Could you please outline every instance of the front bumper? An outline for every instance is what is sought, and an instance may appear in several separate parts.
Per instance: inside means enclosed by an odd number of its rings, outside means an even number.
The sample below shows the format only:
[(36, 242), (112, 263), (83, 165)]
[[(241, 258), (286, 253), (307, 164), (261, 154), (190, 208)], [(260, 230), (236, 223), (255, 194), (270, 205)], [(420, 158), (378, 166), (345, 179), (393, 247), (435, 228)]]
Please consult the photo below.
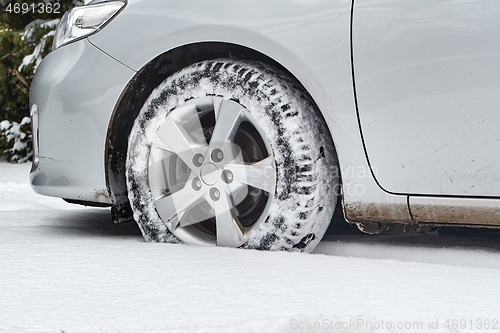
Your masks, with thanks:
[(32, 112), (35, 154), (30, 175), (31, 187), (39, 194), (77, 200), (104, 203), (112, 203), (106, 184), (105, 167), (105, 151), (107, 130), (112, 113), (121, 93), (135, 72), (104, 53), (85, 39), (60, 48), (49, 54), (41, 63), (32, 82), (30, 93), (30, 105)]

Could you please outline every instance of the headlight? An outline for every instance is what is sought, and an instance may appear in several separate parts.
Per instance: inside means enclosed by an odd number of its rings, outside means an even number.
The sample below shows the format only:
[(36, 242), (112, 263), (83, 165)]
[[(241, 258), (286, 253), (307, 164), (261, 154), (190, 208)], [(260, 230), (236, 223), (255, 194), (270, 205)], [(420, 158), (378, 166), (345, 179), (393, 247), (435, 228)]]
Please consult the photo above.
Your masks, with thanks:
[(94, 0), (87, 5), (79, 7), (76, 7), (66, 12), (60, 22), (54, 36), (52, 50), (54, 50), (61, 46), (86, 37), (97, 31), (112, 19), (126, 4), (126, 0)]

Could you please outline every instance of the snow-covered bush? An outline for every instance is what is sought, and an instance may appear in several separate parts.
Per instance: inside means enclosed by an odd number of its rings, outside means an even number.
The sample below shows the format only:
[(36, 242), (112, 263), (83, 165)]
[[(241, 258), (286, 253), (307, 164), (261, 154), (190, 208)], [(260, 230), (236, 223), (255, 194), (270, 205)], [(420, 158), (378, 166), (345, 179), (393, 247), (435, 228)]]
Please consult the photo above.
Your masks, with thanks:
[(21, 123), (13, 122), (6, 120), (0, 122), (0, 146), (7, 147), (0, 151), (0, 155), (6, 158), (8, 162), (17, 163), (21, 163), (30, 160), (33, 154), (32, 145), (31, 122), (29, 116), (22, 119)]
[(53, 37), (58, 24), (60, 20), (56, 19), (47, 21), (45, 20), (37, 19), (29, 24), (25, 29), (21, 36), (21, 41), (28, 45), (27, 49), (31, 49), (35, 45), (32, 52), (23, 57), (22, 63), (18, 68), (18, 72), (22, 72), (26, 69), (27, 74), (32, 77), (43, 57), (50, 52)]

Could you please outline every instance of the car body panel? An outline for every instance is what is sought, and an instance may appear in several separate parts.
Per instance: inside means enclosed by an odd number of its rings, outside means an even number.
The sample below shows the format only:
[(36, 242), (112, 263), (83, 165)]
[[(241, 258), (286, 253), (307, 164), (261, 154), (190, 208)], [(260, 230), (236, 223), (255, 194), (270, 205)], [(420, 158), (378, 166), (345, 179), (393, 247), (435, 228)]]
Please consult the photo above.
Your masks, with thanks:
[(422, 223), (471, 225), (478, 226), (483, 226), (488, 227), (500, 225), (500, 213), (499, 204), (497, 199), (481, 198), (457, 198), (441, 197), (409, 196), (409, 202), (412, 216), (415, 222)]
[[(159, 55), (177, 47), (205, 41), (217, 41), (238, 44), (260, 52), (280, 63), (301, 82), (317, 103), (330, 129), (336, 147), (341, 171), (344, 214), (349, 221), (376, 220), (411, 222), (406, 196), (390, 194), (379, 188), (372, 176), (361, 141), (353, 94), (350, 46), (350, 27), (351, 1), (275, 1), (271, 2), (257, 1), (213, 1), (204, 3), (161, 1), (145, 1), (131, 0), (123, 12), (112, 21), (99, 33), (88, 38), (92, 43), (125, 65), (137, 70)], [(141, 38), (130, 37), (141, 33), (146, 28), (151, 32)]]
[[(356, 0), (353, 25), (353, 55), (355, 71), (357, 100), (365, 145), (370, 164), (378, 169), (376, 178), (382, 188), (392, 193), (438, 195), (499, 197), (500, 193), (500, 134), (497, 127), (500, 122), (500, 42), (500, 6), (494, 1), (371, 1)], [(457, 206), (463, 201), (457, 200)]]
[(33, 80), (30, 96), (30, 105), (37, 105), (39, 121), (39, 161), (30, 174), (32, 189), (41, 194), (85, 201), (111, 203), (106, 184), (104, 162), (105, 140), (109, 122), (114, 106), (126, 84), (135, 73), (97, 49), (84, 39), (63, 47), (48, 55), (41, 63)]

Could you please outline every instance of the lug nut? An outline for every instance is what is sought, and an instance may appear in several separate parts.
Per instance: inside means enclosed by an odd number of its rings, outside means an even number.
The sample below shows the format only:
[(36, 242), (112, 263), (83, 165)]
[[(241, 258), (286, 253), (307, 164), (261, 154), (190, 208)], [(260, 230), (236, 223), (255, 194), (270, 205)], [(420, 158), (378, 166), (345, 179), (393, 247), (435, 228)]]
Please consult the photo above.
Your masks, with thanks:
[(201, 154), (198, 153), (193, 156), (193, 165), (197, 167), (199, 167), (203, 164), (204, 158)]
[(193, 179), (192, 183), (192, 187), (195, 191), (199, 191), (201, 189), (202, 185), (202, 184), (201, 180), (197, 177)]
[(220, 198), (220, 194), (221, 196), (220, 191), (216, 188), (211, 188), (210, 193), (211, 199), (215, 201), (218, 201)]
[(222, 161), (224, 157), (222, 150), (217, 148), (212, 151), (211, 156), (212, 160), (217, 163)]
[(224, 170), (221, 175), (222, 180), (226, 183), (228, 184), (232, 182), (234, 178), (233, 173), (229, 170)]

